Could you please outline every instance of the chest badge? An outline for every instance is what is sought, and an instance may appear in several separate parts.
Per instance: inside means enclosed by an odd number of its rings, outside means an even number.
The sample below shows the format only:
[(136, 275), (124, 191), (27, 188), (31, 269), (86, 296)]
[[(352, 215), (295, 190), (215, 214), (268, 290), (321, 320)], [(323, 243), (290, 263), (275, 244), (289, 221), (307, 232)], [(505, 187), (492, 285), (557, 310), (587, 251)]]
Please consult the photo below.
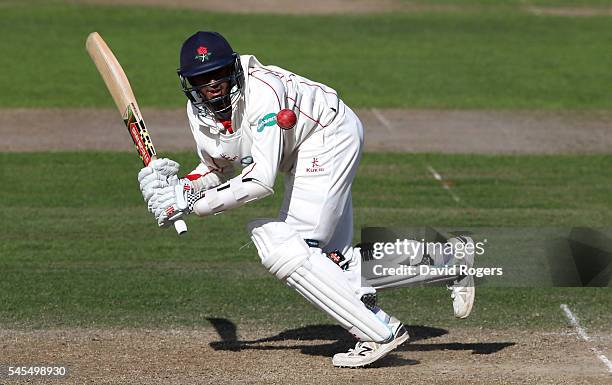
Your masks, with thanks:
[(318, 173), (323, 172), (326, 170), (325, 169), (322, 165), (321, 166), (317, 157), (312, 158), (311, 167), (307, 167), (306, 170), (307, 173)]

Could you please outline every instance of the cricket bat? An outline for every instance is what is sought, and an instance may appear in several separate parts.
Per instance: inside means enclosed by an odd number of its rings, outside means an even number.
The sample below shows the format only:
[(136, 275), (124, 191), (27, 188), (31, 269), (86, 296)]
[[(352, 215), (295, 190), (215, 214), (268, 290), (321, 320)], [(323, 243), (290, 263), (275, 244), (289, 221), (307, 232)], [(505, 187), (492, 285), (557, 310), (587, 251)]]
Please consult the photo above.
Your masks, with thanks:
[[(92, 32), (88, 37), (86, 41), (86, 48), (91, 58), (95, 64), (107, 87), (122, 117), (139, 155), (145, 166), (156, 159), (156, 152), (148, 131), (143, 120), (135, 97), (127, 77), (118, 61), (108, 46), (102, 38), (97, 32)], [(185, 222), (179, 219), (174, 222), (174, 227), (179, 235), (185, 233), (187, 229)]]

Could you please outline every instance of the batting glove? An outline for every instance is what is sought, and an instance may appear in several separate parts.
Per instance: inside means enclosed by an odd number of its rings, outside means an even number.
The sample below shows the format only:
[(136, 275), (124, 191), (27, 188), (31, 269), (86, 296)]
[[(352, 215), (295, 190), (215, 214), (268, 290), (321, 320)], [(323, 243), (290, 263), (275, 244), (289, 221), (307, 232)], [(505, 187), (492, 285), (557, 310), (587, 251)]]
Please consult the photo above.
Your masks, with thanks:
[(180, 179), (176, 185), (164, 187), (157, 190), (149, 201), (150, 210), (154, 215), (160, 227), (167, 227), (180, 217), (187, 215), (192, 212), (195, 202), (204, 196), (204, 191), (196, 192), (192, 182), (187, 179)]
[(155, 191), (162, 188), (176, 185), (178, 182), (177, 174), (179, 170), (180, 165), (176, 162), (166, 158), (161, 158), (153, 161), (147, 166), (141, 169), (138, 175), (138, 179), (141, 192), (145, 201), (147, 204), (155, 192)]

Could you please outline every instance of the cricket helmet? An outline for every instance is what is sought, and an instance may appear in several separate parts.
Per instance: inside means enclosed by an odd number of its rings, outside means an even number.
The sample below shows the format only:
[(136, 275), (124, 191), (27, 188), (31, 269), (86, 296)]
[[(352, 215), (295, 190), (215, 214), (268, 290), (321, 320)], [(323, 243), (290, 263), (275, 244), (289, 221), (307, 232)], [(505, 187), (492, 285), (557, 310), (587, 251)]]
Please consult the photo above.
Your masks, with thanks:
[[(192, 104), (200, 111), (226, 117), (231, 114), (232, 106), (236, 104), (242, 92), (244, 81), (244, 76), (239, 56), (232, 48), (225, 38), (217, 32), (199, 31), (191, 36), (183, 43), (180, 53), (180, 66), (177, 71), (183, 91)], [(225, 68), (229, 68), (228, 74), (220, 79), (214, 79), (214, 82), (205, 85), (211, 86), (225, 82), (229, 82), (229, 91), (226, 95), (222, 95), (209, 100), (203, 97), (199, 91), (202, 85), (193, 85), (192, 78)]]

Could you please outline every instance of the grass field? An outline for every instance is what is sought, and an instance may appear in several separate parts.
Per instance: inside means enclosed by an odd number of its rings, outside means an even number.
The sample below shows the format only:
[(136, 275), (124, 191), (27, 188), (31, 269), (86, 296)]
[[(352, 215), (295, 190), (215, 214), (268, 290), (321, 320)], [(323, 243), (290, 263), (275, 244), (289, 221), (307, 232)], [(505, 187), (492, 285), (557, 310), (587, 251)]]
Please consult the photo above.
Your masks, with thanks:
[[(0, 207), (4, 232), (0, 233), (0, 332), (4, 359), (0, 360), (0, 384), (3, 364), (66, 362), (74, 374), (68, 383), (184, 383), (281, 382), (382, 383), (609, 383), (600, 355), (610, 357), (611, 288), (500, 288), (485, 280), (478, 290), (474, 311), (468, 320), (454, 320), (448, 291), (443, 286), (380, 291), (380, 305), (410, 326), (411, 340), (373, 369), (357, 373), (330, 367), (328, 357), (354, 343), (327, 318), (264, 269), (244, 227), (254, 217), (276, 217), (282, 196), (282, 180), (278, 179), (275, 196), (210, 218), (187, 217), (190, 232), (180, 239), (172, 229), (159, 229), (144, 205), (135, 178), (141, 164), (133, 153), (121, 152), (50, 152), (0, 153)], [(112, 107), (112, 101), (83, 46), (88, 33), (98, 30), (111, 46), (127, 72), (140, 103), (145, 108), (183, 108), (185, 101), (176, 77), (179, 46), (188, 35), (199, 29), (218, 30), (229, 38), (235, 49), (333, 86), (352, 108), (510, 109), (554, 110), (550, 114), (580, 110), (580, 114), (612, 109), (612, 50), (612, 16), (572, 17), (533, 14), (529, 6), (610, 8), (610, 0), (404, 0), (422, 7), (418, 12), (323, 16), (212, 13), (176, 8), (77, 5), (67, 0), (0, 0), (0, 119), (5, 108)], [(355, 243), (359, 241), (361, 226), (584, 227), (612, 228), (612, 155), (473, 155), (365, 153), (353, 189)], [(559, 304), (568, 304), (592, 338), (588, 343), (576, 338)], [(162, 153), (182, 163), (182, 173), (191, 170), (197, 162), (194, 152)], [(431, 174), (432, 167), (443, 176), (457, 200)], [(82, 131), (93, 135), (85, 120)], [(24, 123), (23, 135), (31, 135)]]
[(575, 18), (531, 15), (517, 10), (487, 10), (465, 13), (442, 12), (371, 15), (316, 16), (232, 15), (188, 10), (127, 7), (63, 5), (57, 1), (54, 6), (43, 3), (35, 7), (9, 4), (2, 8), (0, 28), (3, 74), (0, 78), (0, 107), (92, 107), (111, 106), (111, 101), (84, 49), (84, 41), (89, 32), (97, 29), (108, 41), (126, 70), (141, 104), (152, 107), (180, 107), (183, 102), (175, 72), (180, 44), (193, 31), (204, 29), (218, 30), (224, 33), (239, 52), (256, 54), (264, 63), (273, 63), (336, 87), (350, 106), (375, 107), (605, 109), (612, 107), (612, 95), (609, 91), (612, 75), (609, 68), (612, 63), (610, 17)]
[[(1, 209), (6, 220), (0, 238), (2, 279), (0, 283), (0, 326), (17, 328), (71, 326), (128, 326), (155, 327), (208, 325), (207, 318), (228, 318), (245, 325), (294, 326), (326, 321), (324, 315), (309, 310), (311, 306), (260, 267), (255, 247), (241, 247), (249, 241), (243, 227), (251, 218), (276, 216), (283, 186), (277, 186), (277, 195), (239, 210), (207, 219), (189, 218), (190, 234), (180, 239), (171, 229), (159, 230), (142, 203), (134, 177), (140, 165), (131, 153), (4, 153)], [(610, 180), (600, 178), (599, 170), (612, 168), (612, 156), (490, 156), (366, 154), (354, 187), (356, 235), (361, 225), (518, 226), (609, 226), (612, 222)], [(608, 289), (509, 289), (481, 288), (475, 315), (461, 325), (546, 329), (562, 327), (566, 321), (560, 316), (559, 303), (570, 303), (591, 329), (610, 327), (612, 300)], [(436, 287), (382, 292), (382, 304), (409, 323), (455, 326), (446, 289)], [(431, 165), (448, 177), (463, 203), (458, 205), (428, 172), (425, 165)], [(195, 163), (190, 153), (170, 154), (188, 168)]]

